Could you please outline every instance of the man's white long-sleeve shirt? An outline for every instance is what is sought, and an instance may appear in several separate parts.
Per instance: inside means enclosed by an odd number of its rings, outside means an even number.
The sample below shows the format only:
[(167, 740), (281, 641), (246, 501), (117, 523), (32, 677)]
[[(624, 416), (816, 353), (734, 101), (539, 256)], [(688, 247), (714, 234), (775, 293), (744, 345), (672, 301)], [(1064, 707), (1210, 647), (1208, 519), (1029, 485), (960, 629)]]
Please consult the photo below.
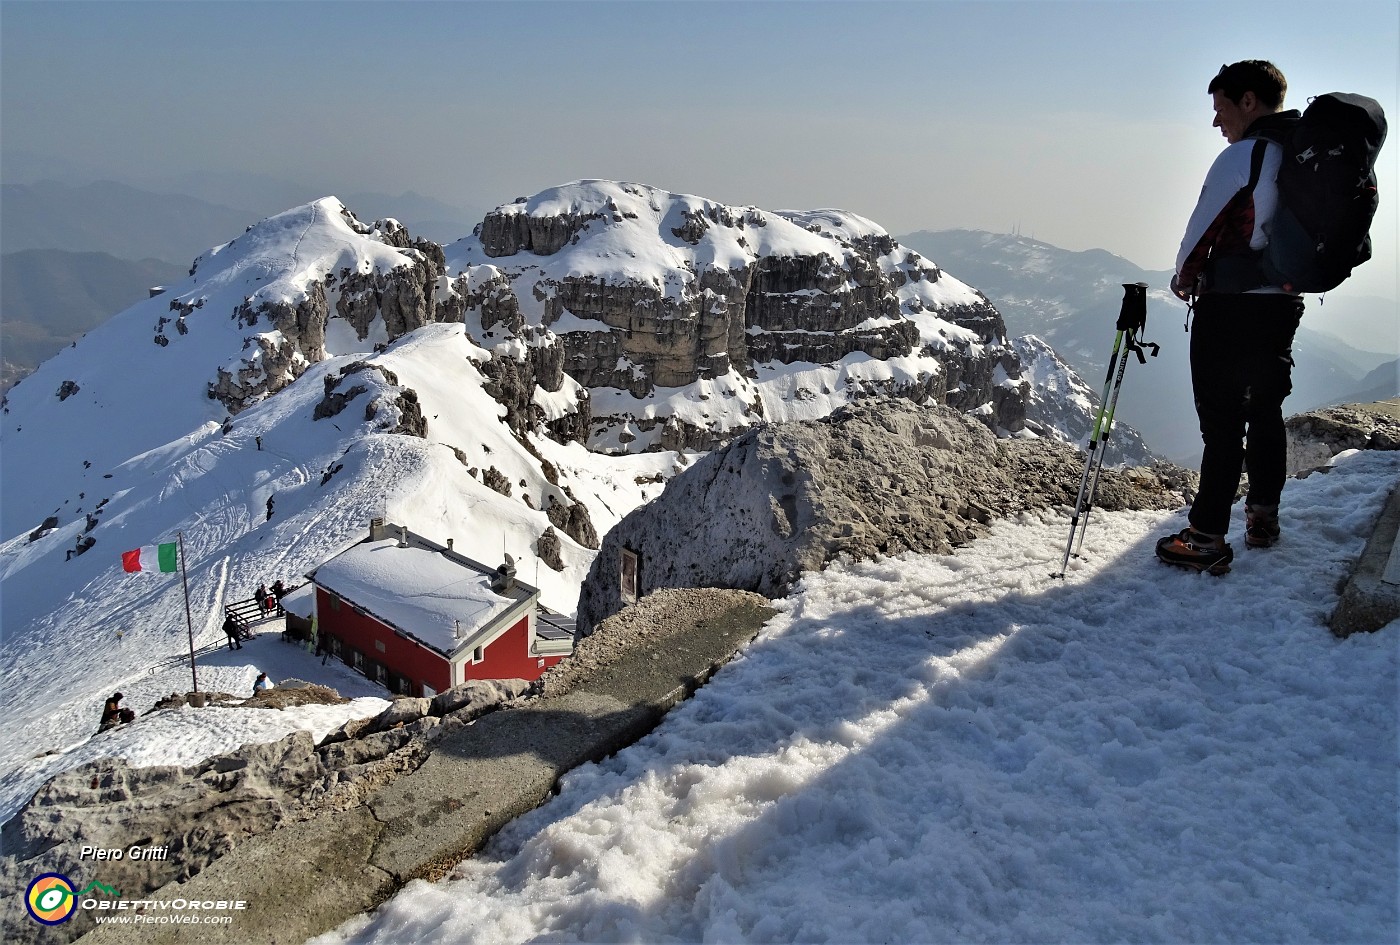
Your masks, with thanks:
[[(1210, 168), (1196, 205), (1189, 219), (1176, 261), (1176, 272), (1182, 273), (1188, 259), (1212, 229), (1212, 225), (1239, 191), (1249, 181), (1252, 153), (1257, 139), (1245, 139), (1229, 145), (1220, 154)], [(1278, 203), (1277, 177), (1282, 159), (1282, 148), (1274, 142), (1267, 142), (1261, 172), (1252, 195), (1253, 213), (1253, 227), (1249, 240), (1250, 249), (1261, 250), (1267, 245), (1269, 226)]]

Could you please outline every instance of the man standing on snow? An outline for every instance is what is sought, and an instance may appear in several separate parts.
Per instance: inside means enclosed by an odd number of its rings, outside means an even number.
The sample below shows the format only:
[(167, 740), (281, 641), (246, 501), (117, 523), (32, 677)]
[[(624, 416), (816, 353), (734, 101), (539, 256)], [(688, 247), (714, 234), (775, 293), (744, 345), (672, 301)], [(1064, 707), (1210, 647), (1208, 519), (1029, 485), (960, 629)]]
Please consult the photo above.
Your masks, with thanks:
[(223, 629), (226, 634), (228, 641), (228, 647), (230, 650), (241, 649), (240, 634), (240, 628), (232, 615), (227, 615), (223, 625)]
[(1278, 505), (1286, 474), (1286, 440), (1281, 403), (1291, 391), (1291, 345), (1303, 312), (1302, 297), (1266, 282), (1258, 265), (1278, 200), (1277, 177), (1283, 150), (1277, 142), (1299, 118), (1298, 111), (1281, 112), (1287, 81), (1273, 63), (1249, 59), (1222, 67), (1207, 88), (1213, 99), (1214, 122), (1229, 144), (1212, 165), (1182, 241), (1171, 288), (1179, 298), (1191, 301), (1195, 317), (1190, 349), (1193, 392), (1203, 440), (1200, 486), (1189, 515), (1189, 527), (1156, 543), (1156, 554), (1167, 563), (1220, 574), (1228, 571), (1234, 554), (1225, 537), (1242, 469), (1249, 469), (1245, 540), (1247, 548), (1266, 548), (1279, 539)]

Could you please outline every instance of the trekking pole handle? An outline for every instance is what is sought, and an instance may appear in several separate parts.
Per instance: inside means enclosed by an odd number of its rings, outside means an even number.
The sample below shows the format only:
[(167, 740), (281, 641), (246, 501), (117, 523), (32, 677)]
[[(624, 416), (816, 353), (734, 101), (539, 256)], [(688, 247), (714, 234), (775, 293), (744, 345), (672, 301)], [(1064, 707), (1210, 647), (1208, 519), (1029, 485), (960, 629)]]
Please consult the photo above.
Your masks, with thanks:
[(1140, 333), (1144, 330), (1147, 312), (1146, 301), (1147, 282), (1122, 284), (1125, 291), (1118, 321), (1116, 326), (1118, 330)]

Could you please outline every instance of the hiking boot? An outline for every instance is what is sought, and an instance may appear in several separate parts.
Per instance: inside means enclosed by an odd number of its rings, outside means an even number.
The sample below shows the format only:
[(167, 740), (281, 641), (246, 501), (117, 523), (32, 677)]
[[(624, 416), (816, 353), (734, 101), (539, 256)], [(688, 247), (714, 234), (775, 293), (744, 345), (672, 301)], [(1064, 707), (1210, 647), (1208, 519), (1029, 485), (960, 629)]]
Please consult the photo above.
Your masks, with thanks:
[(1219, 575), (1229, 572), (1233, 557), (1232, 547), (1221, 537), (1211, 537), (1189, 527), (1176, 534), (1161, 538), (1156, 545), (1156, 555), (1165, 563)]
[(1280, 539), (1280, 530), (1277, 506), (1256, 506), (1246, 505), (1246, 518), (1245, 543), (1247, 548), (1269, 548)]

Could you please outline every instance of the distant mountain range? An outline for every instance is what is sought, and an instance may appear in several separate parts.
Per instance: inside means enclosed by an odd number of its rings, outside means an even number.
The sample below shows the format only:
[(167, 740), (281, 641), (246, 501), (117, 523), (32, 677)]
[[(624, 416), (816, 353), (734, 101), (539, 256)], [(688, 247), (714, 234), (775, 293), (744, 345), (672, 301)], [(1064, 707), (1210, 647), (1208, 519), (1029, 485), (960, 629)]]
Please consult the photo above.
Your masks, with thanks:
[(99, 252), (126, 259), (154, 258), (188, 268), (190, 260), (207, 248), (227, 240), (258, 220), (247, 211), (214, 204), (183, 195), (152, 193), (114, 182), (104, 181), (76, 187), (48, 181), (30, 185), (6, 184), (0, 187), (0, 244), (6, 253), (35, 249), (60, 249), (72, 252)]
[(1400, 362), (1392, 361), (1377, 368), (1362, 379), (1360, 388), (1350, 397), (1335, 399), (1331, 404), (1354, 403), (1372, 403), (1377, 401), (1395, 398), (1400, 387)]
[[(1194, 466), (1199, 460), (1199, 435), (1191, 397), (1185, 305), (1166, 291), (1171, 272), (1146, 270), (1105, 250), (1069, 251), (1027, 237), (968, 230), (920, 231), (899, 237), (900, 242), (923, 253), (984, 292), (1002, 314), (1012, 335), (1033, 334), (1046, 340), (1089, 384), (1102, 385), (1125, 283), (1146, 282), (1150, 287), (1146, 338), (1161, 344), (1161, 355), (1144, 366), (1132, 363), (1125, 377), (1117, 416), (1139, 430), (1151, 448), (1182, 464)], [(1400, 338), (1367, 334), (1377, 350), (1359, 350), (1328, 331), (1339, 310), (1351, 312), (1348, 321), (1363, 317), (1370, 324), (1388, 324), (1394, 325), (1394, 301), (1375, 299), (1371, 310), (1364, 311), (1364, 301), (1333, 296), (1321, 302), (1309, 296), (1304, 321), (1295, 342), (1294, 392), (1284, 406), (1291, 414), (1334, 403), (1372, 401), (1400, 395), (1400, 366), (1395, 357)]]
[[(234, 207), (182, 193), (164, 193), (111, 181), (76, 184), (53, 181), (0, 185), (0, 246), (4, 250), (0, 297), (0, 323), (4, 329), (0, 355), (0, 391), (6, 390), (40, 363), (112, 315), (147, 296), (147, 288), (184, 277), (195, 257), (288, 206), (326, 196), (289, 182), (235, 175), (223, 182), (192, 178), (170, 182), (172, 186), (222, 193), (240, 202)], [(413, 234), (444, 243), (466, 237), (485, 213), (409, 192), (397, 197), (378, 193), (355, 194), (347, 199), (369, 218), (397, 217)]]
[[(124, 259), (156, 258), (186, 267), (194, 257), (284, 208), (328, 195), (300, 185), (269, 181), (260, 193), (251, 186), (224, 188), (223, 192), (247, 201), (232, 206), (181, 193), (157, 192), (107, 180), (78, 185), (49, 181), (0, 185), (0, 244), (6, 253), (29, 249), (105, 252)], [(410, 192), (396, 196), (378, 193), (348, 193), (343, 198), (368, 218), (395, 217), (415, 234), (444, 243), (465, 237), (485, 211), (457, 206)]]
[(7, 388), (47, 358), (121, 310), (148, 296), (150, 288), (185, 276), (185, 268), (156, 259), (130, 261), (102, 252), (74, 252), (50, 249), (31, 249), (0, 256), (0, 323), (3, 327), (3, 372), (0, 376), (0, 391)]

